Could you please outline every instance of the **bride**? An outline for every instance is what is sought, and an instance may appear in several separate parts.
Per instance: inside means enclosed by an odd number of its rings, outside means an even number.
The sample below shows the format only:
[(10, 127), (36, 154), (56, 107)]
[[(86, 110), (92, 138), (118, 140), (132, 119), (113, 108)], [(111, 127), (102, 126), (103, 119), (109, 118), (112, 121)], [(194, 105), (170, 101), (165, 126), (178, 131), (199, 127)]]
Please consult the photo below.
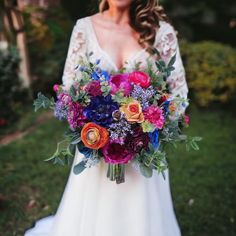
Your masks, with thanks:
[[(26, 231), (25, 236), (181, 236), (180, 230), (174, 213), (170, 191), (168, 172), (166, 170), (166, 180), (159, 173), (154, 173), (152, 178), (148, 179), (142, 176), (134, 166), (128, 165), (126, 172), (126, 182), (119, 185), (106, 179), (107, 165), (101, 161), (97, 166), (87, 169), (78, 176), (71, 171), (60, 205), (55, 215), (37, 221), (35, 227)], [(74, 78), (79, 76), (75, 69), (79, 58), (92, 51), (91, 60), (101, 59), (101, 67), (109, 71), (117, 71), (122, 68), (131, 70), (136, 62), (140, 62), (141, 67), (145, 67), (148, 58), (155, 62), (155, 58), (152, 54), (152, 48), (158, 49), (163, 60), (167, 62), (176, 53), (175, 71), (171, 75), (168, 80), (172, 93), (187, 98), (188, 89), (185, 78), (185, 73), (179, 51), (178, 41), (174, 29), (168, 22), (166, 16), (156, 0), (101, 0), (99, 13), (77, 20), (72, 33), (63, 76), (63, 85), (68, 88), (72, 83)], [(77, 149), (72, 166), (80, 162), (83, 156)]]

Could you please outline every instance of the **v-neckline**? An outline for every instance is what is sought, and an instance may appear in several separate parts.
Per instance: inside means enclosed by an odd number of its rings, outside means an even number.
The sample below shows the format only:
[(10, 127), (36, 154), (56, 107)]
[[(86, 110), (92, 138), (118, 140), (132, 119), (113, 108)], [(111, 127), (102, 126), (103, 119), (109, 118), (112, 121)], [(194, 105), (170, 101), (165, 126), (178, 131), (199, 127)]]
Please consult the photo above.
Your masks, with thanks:
[(98, 40), (98, 38), (95, 31), (91, 17), (92, 16), (88, 16), (87, 18), (88, 20), (92, 35), (93, 38), (97, 47), (100, 51), (107, 59), (112, 65), (116, 71), (117, 71), (121, 70), (125, 68), (125, 64), (126, 64), (130, 61), (134, 60), (135, 58), (136, 57), (143, 52), (147, 51), (145, 50), (147, 49), (143, 48), (133, 53), (122, 63), (121, 68), (118, 67), (112, 58), (101, 46)]

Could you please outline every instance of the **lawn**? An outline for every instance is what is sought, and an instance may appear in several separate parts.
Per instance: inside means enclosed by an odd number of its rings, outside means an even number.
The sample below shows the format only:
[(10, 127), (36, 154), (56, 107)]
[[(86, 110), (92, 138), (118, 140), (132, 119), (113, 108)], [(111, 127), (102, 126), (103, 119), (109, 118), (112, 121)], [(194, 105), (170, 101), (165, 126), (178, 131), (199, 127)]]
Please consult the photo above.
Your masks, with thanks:
[[(236, 161), (236, 147), (234, 143), (236, 139), (236, 121), (233, 114), (217, 110), (199, 110), (193, 107), (190, 112), (191, 118), (191, 127), (188, 131), (189, 134), (202, 136), (204, 138), (201, 144), (201, 150), (197, 152), (192, 152), (186, 153), (183, 147), (179, 147), (177, 150), (171, 149), (170, 167), (173, 198), (177, 216), (184, 236), (236, 236), (236, 203), (235, 199), (236, 179), (236, 173), (235, 169)], [(36, 219), (55, 213), (57, 207), (67, 179), (69, 168), (65, 167), (58, 168), (42, 161), (53, 152), (56, 144), (61, 138), (64, 128), (63, 124), (52, 119), (41, 125), (30, 134), (26, 136), (22, 139), (3, 147), (0, 147), (0, 235), (9, 236), (22, 236), (25, 228), (30, 227)]]

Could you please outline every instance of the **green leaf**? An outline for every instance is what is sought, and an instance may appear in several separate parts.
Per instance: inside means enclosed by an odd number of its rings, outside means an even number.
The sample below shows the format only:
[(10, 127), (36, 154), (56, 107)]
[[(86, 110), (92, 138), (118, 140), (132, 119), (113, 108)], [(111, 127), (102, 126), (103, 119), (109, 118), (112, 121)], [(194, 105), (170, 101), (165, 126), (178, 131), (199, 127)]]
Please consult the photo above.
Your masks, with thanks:
[(141, 123), (141, 126), (143, 130), (143, 132), (153, 132), (155, 130), (155, 126), (149, 122), (147, 121), (143, 121), (145, 122)]
[(147, 178), (151, 178), (153, 173), (153, 170), (149, 167), (145, 166), (147, 165), (141, 164), (138, 166), (140, 167), (140, 171), (144, 177), (145, 176)]
[(79, 174), (85, 170), (86, 168), (85, 164), (87, 163), (85, 161), (81, 161), (81, 162), (74, 166), (73, 170), (74, 174), (78, 175)]
[(176, 60), (176, 53), (170, 60), (168, 64), (168, 68), (173, 66)]
[(35, 112), (39, 110), (40, 108), (49, 109), (47, 108), (52, 108), (54, 105), (54, 99), (53, 97), (49, 99), (50, 98), (48, 98), (40, 92), (39, 92), (37, 96), (37, 99), (35, 99), (33, 104), (35, 108)]

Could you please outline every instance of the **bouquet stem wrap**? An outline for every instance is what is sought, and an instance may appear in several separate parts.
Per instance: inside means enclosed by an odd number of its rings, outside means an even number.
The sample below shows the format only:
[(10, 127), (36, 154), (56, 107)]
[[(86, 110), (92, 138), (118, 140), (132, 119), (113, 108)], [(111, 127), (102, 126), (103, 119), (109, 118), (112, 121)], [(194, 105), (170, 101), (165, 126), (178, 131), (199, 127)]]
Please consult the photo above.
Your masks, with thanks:
[(111, 163), (108, 164), (107, 177), (112, 181), (116, 181), (117, 184), (124, 183), (125, 181), (125, 164), (109, 164)]

